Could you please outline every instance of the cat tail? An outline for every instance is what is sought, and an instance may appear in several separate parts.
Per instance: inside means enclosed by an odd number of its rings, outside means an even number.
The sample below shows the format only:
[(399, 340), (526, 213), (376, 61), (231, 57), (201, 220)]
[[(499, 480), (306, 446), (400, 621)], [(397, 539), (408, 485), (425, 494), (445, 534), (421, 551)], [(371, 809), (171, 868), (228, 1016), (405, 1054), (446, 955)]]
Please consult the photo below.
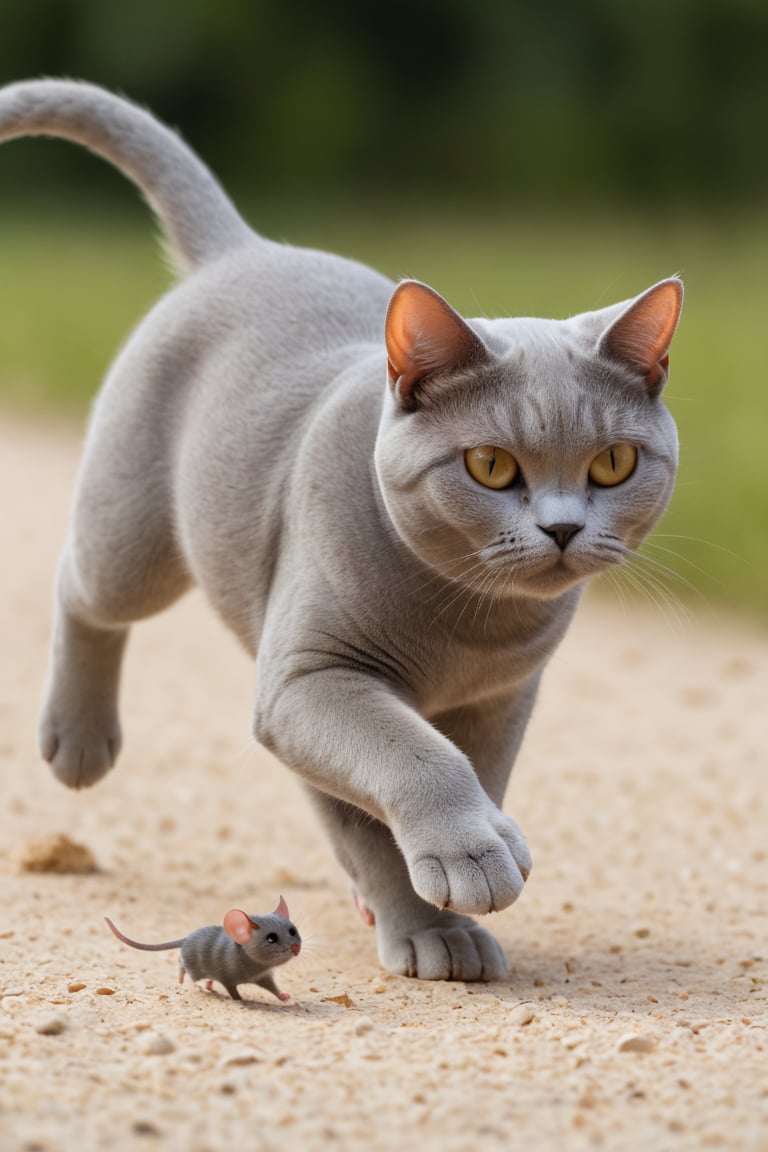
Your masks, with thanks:
[(0, 142), (29, 134), (60, 137), (80, 144), (108, 161), (137, 185), (162, 226), (170, 259), (176, 271), (186, 273), (234, 248), (261, 240), (248, 226), (209, 170), (177, 134), (140, 107), (97, 86), (79, 81), (43, 79), (15, 83), (0, 89)]

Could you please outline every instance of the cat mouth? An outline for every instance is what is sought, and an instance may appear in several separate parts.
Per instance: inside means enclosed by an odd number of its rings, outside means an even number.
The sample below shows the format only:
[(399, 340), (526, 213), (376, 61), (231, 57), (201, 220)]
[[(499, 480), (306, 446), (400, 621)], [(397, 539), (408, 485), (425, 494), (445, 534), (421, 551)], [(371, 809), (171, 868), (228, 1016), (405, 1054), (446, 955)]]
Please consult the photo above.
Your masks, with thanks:
[(512, 583), (513, 589), (528, 595), (549, 598), (563, 593), (575, 586), (620, 564), (625, 556), (613, 551), (601, 555), (588, 554), (570, 555), (566, 549), (558, 556), (527, 565), (520, 565), (514, 575)]

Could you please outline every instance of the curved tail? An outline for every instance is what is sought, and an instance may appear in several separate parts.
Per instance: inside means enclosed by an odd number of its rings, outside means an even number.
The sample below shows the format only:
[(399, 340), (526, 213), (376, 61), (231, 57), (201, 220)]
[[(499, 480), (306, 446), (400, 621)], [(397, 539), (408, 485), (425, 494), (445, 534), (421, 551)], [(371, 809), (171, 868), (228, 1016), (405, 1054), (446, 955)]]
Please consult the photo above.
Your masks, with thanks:
[(170, 942), (155, 944), (146, 944), (132, 940), (124, 935), (114, 924), (108, 917), (104, 917), (106, 923), (114, 935), (124, 943), (136, 949), (148, 951), (159, 951), (180, 948), (184, 943), (185, 938)]
[(138, 186), (163, 227), (176, 265), (186, 272), (219, 256), (225, 251), (256, 239), (210, 171), (178, 135), (138, 106), (95, 85), (76, 81), (46, 79), (16, 83), (0, 89), (0, 142), (22, 136), (41, 135), (60, 137), (77, 142), (110, 162)]

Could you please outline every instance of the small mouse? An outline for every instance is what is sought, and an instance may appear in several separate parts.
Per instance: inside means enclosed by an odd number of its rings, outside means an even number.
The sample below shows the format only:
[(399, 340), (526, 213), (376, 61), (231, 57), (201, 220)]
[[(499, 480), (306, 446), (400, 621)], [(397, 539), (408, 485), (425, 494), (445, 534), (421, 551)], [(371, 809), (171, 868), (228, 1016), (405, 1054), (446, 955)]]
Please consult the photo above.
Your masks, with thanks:
[(281, 1001), (289, 1001), (290, 995), (279, 990), (269, 970), (286, 962), (299, 954), (301, 947), (301, 936), (290, 919), (287, 905), (282, 895), (274, 912), (263, 916), (251, 916), (236, 908), (226, 913), (222, 926), (214, 925), (203, 927), (178, 940), (157, 944), (147, 944), (135, 941), (123, 935), (109, 918), (105, 917), (106, 923), (117, 938), (133, 948), (149, 951), (181, 949), (179, 959), (179, 983), (183, 982), (186, 973), (193, 981), (206, 980), (206, 989), (211, 990), (214, 981), (220, 983), (234, 1000), (243, 1000), (238, 991), (239, 984), (256, 984), (271, 992)]

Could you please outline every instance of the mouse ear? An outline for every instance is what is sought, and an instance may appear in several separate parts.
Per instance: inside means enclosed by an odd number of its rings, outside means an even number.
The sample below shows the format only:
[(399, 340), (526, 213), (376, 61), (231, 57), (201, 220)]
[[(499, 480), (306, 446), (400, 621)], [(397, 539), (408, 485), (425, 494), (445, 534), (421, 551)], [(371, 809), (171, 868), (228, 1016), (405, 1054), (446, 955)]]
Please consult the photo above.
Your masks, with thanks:
[(226, 913), (223, 922), (223, 927), (226, 934), (237, 943), (242, 945), (248, 943), (252, 936), (254, 928), (258, 926), (253, 923), (246, 913), (240, 910), (231, 910)]
[(281, 895), (277, 906), (274, 911), (274, 914), (279, 915), (287, 919), (290, 918), (288, 907), (282, 895)]

